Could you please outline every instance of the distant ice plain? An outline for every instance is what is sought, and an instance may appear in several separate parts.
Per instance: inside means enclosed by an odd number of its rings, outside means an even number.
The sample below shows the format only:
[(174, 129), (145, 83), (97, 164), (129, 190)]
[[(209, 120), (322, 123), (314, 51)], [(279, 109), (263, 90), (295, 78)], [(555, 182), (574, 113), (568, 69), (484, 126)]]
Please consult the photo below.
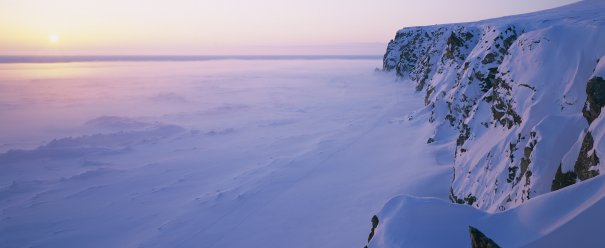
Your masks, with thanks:
[(446, 199), (450, 180), (449, 153), (429, 150), (425, 144), (432, 131), (421, 121), (416, 121), (414, 111), (422, 108), (422, 98), (392, 75), (373, 71), (382, 61), (370, 59), (333, 59), (311, 60), (221, 60), (178, 62), (101, 62), (0, 64), (0, 146), (0, 205), (1, 211), (0, 246), (5, 247), (161, 247), (363, 247), (370, 229), (370, 218), (392, 197), (401, 193)]

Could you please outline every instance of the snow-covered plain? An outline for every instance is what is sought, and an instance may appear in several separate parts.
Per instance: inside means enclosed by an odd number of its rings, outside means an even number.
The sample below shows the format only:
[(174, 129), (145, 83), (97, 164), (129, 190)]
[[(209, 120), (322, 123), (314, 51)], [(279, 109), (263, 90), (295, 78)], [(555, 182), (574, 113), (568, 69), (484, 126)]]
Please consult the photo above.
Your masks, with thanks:
[(27, 64), (0, 64), (0, 247), (361, 247), (366, 243), (371, 218), (393, 196), (404, 194), (447, 199), (451, 180), (451, 152), (445, 147), (425, 145), (432, 132), (424, 118), (415, 118), (414, 111), (422, 107), (422, 98), (408, 85), (396, 80), (393, 74), (372, 71), (382, 63), (378, 60), (247, 60), (226, 60), (195, 62), (126, 62)]

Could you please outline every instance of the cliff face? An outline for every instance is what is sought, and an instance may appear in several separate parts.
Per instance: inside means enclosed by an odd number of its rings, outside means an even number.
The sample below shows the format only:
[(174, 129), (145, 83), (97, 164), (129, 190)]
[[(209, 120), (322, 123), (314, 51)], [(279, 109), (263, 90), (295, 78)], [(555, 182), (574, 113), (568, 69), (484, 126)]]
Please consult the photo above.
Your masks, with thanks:
[(393, 71), (404, 80), (413, 83), (419, 93), (425, 96), (425, 116), (435, 129), (433, 137), (427, 137), (427, 143), (450, 144), (454, 149), (454, 174), (450, 198), (454, 202), (468, 204), (491, 212), (500, 211), (517, 206), (536, 196), (591, 178), (605, 172), (605, 166), (599, 160), (605, 157), (605, 121), (601, 109), (605, 102), (605, 3), (600, 1), (586, 1), (555, 9), (529, 14), (470, 23), (403, 28), (389, 44), (384, 59), (384, 70)]

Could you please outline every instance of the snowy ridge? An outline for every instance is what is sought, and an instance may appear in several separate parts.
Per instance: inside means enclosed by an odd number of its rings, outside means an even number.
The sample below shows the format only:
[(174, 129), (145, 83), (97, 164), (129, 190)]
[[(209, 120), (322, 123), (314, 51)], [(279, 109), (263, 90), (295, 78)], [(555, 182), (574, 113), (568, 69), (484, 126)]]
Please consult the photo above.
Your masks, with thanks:
[[(601, 1), (588, 1), (540, 12), (470, 23), (403, 28), (389, 44), (384, 59), (384, 70), (394, 70), (401, 78), (414, 82), (417, 90), (425, 96), (425, 115), (435, 128), (434, 137), (428, 137), (428, 143), (451, 144), (455, 147), (454, 178), (450, 197), (453, 202), (464, 203), (492, 212), (505, 210), (519, 205), (534, 197), (574, 183), (576, 179), (585, 180), (599, 174), (604, 168), (597, 160), (605, 151), (601, 141), (601, 115), (587, 116), (585, 108), (590, 108), (587, 85), (590, 80), (594, 81), (593, 93), (598, 94), (605, 71), (605, 3)], [(579, 160), (582, 143), (588, 144), (590, 134), (594, 137), (594, 149), (584, 149), (586, 163)], [(555, 176), (560, 165), (560, 173)]]
[(605, 177), (601, 176), (587, 182), (569, 187), (555, 193), (538, 196), (520, 207), (507, 211), (491, 214), (466, 205), (453, 205), (445, 201), (434, 198), (422, 198), (407, 196), (396, 197), (389, 201), (378, 215), (380, 219), (376, 234), (372, 239), (370, 247), (471, 247), (471, 242), (468, 236), (468, 225), (476, 227), (485, 233), (502, 247), (597, 247), (605, 243), (605, 237), (601, 234), (600, 227), (605, 219), (603, 213), (605, 209)]

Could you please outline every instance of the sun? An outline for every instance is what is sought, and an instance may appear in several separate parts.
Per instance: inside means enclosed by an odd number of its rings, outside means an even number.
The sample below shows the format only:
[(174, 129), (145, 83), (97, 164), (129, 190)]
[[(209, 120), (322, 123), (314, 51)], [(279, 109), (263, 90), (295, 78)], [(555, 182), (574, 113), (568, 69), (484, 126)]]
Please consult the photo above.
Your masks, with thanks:
[(56, 34), (50, 34), (48, 38), (51, 43), (57, 43), (60, 39), (60, 37)]

